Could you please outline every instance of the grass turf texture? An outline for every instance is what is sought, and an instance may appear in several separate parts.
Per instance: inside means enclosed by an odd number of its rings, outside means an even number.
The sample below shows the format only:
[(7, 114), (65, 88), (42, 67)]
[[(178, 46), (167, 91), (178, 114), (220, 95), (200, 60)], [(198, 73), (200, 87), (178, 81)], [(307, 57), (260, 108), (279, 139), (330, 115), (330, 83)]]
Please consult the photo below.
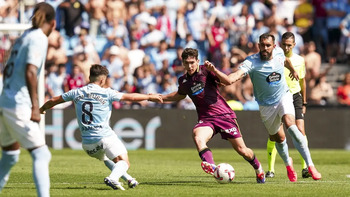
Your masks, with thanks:
[[(158, 149), (154, 151), (138, 150), (129, 152), (131, 167), (128, 172), (141, 183), (136, 189), (129, 189), (124, 182), (125, 191), (113, 190), (104, 184), (103, 179), (109, 175), (109, 170), (103, 163), (86, 155), (83, 151), (66, 149), (62, 150), (51, 150), (53, 157), (50, 164), (51, 190), (51, 196), (112, 196), (116, 195), (123, 196), (299, 196), (350, 196), (350, 151), (338, 150), (312, 150), (312, 156), (317, 168), (322, 174), (322, 180), (315, 181), (311, 178), (305, 179), (301, 178), (301, 168), (299, 155), (295, 149), (290, 150), (290, 154), (294, 159), (294, 167), (298, 174), (298, 182), (294, 183), (289, 182), (282, 160), (278, 155), (275, 167), (275, 178), (267, 178), (266, 184), (257, 184), (254, 170), (244, 159), (231, 149), (212, 149), (216, 163), (227, 162), (235, 168), (236, 176), (233, 182), (229, 184), (220, 184), (211, 176), (202, 171), (198, 154), (195, 149)], [(19, 163), (13, 168), (9, 181), (0, 196), (36, 196), (36, 192), (32, 177), (32, 161), (27, 151), (22, 149)], [(265, 171), (267, 171), (267, 161), (266, 150), (254, 150)]]

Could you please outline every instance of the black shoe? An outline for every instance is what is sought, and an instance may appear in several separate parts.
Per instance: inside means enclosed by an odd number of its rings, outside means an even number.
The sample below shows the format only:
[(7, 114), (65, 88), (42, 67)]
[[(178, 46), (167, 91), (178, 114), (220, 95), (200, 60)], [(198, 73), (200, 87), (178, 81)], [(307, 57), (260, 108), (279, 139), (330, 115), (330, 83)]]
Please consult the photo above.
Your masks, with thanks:
[(267, 178), (274, 178), (275, 176), (274, 172), (270, 171), (268, 171), (265, 176)]
[(311, 177), (311, 175), (308, 170), (308, 168), (304, 168), (303, 170), (302, 168), (302, 178), (307, 178)]

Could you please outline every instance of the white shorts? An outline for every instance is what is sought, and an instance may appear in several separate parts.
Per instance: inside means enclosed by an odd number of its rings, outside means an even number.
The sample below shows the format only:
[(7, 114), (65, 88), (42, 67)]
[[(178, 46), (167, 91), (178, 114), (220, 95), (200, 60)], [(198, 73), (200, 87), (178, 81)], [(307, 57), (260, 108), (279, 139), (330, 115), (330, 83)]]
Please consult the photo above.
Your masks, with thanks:
[(293, 98), (291, 93), (287, 92), (282, 98), (280, 102), (273, 106), (259, 106), (260, 114), (262, 120), (269, 134), (269, 135), (273, 135), (277, 133), (282, 123), (282, 119), (283, 115), (288, 114), (295, 116), (295, 111), (293, 103)]
[(20, 110), (4, 108), (0, 108), (0, 143), (2, 147), (8, 146), (18, 141), (22, 147), (28, 149), (45, 145), (45, 135), (40, 129), (39, 123), (30, 120), (31, 116), (31, 109), (22, 109)]
[(121, 140), (120, 140), (116, 134), (112, 135), (107, 137), (105, 137), (98, 142), (93, 144), (83, 144), (82, 146), (85, 152), (90, 156), (98, 159), (102, 161), (107, 159), (106, 158), (106, 157), (111, 160), (112, 160), (120, 155), (128, 153), (124, 145)]

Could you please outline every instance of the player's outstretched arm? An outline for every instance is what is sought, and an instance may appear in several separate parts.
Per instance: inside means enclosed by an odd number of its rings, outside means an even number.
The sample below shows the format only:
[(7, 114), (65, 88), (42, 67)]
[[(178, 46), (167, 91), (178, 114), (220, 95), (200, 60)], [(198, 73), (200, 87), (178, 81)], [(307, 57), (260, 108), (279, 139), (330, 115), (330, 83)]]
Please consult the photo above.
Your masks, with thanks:
[(225, 74), (217, 69), (216, 68), (211, 62), (207, 61), (206, 60), (204, 64), (208, 70), (214, 72), (217, 77), (219, 78), (221, 83), (225, 85), (230, 85), (237, 81), (241, 79), (245, 76), (245, 74), (243, 70), (239, 69), (236, 71), (228, 75)]
[(161, 95), (164, 102), (169, 101), (179, 101), (185, 98), (186, 96), (187, 95), (183, 95), (179, 94), (177, 91), (166, 95)]
[(65, 100), (61, 97), (63, 96), (58, 96), (54, 97), (46, 102), (47, 103), (43, 103), (45, 104), (39, 108), (41, 109), (39, 109), (41, 114), (45, 114), (47, 109), (50, 109), (58, 104), (65, 102)]
[(121, 99), (123, 101), (130, 101), (135, 102), (147, 100), (149, 101), (163, 103), (163, 100), (160, 94), (148, 94), (132, 93), (124, 93)]

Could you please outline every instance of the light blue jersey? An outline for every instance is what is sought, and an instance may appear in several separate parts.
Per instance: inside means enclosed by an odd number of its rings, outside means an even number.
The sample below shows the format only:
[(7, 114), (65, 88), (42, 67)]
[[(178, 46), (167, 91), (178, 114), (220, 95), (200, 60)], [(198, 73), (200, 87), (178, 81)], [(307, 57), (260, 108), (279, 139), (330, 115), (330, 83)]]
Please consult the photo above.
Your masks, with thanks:
[(83, 144), (89, 144), (96, 143), (104, 137), (111, 136), (114, 132), (109, 125), (109, 120), (111, 115), (112, 107), (112, 102), (120, 100), (123, 94), (115, 91), (110, 88), (103, 88), (98, 85), (91, 83), (87, 85), (78, 89), (74, 89), (67, 92), (62, 95), (62, 98), (66, 101), (72, 101), (74, 102), (76, 114), (82, 138)]
[(284, 64), (285, 58), (284, 53), (282, 49), (277, 46), (273, 51), (273, 59), (268, 61), (264, 61), (260, 59), (260, 53), (255, 54), (247, 57), (241, 64), (239, 68), (243, 70), (247, 74), (249, 74), (252, 82), (253, 83), (254, 95), (259, 105), (264, 106), (270, 106), (275, 104), (279, 102), (283, 96), (289, 89), (285, 80), (284, 71)]
[(41, 29), (32, 29), (26, 30), (22, 36), (17, 39), (11, 51), (11, 53), (6, 65), (8, 71), (4, 75), (5, 78), (3, 86), (3, 90), (0, 97), (0, 107), (13, 108), (23, 109), (24, 108), (31, 108), (32, 103), (31, 102), (29, 92), (26, 83), (26, 76), (25, 78), (27, 64), (32, 64), (38, 68), (37, 77), (38, 77), (46, 58), (47, 51), (48, 45), (48, 39)]

